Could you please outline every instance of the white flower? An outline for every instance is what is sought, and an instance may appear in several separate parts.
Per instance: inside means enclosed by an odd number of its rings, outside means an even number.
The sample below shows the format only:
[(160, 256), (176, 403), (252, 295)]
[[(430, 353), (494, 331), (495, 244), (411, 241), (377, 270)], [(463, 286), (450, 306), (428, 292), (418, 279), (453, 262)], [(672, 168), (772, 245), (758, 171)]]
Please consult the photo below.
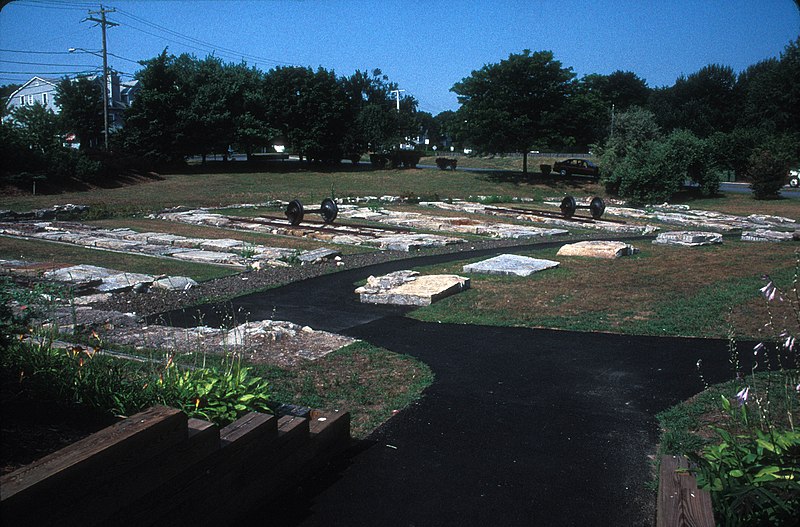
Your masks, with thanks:
[(736, 393), (736, 397), (738, 401), (740, 406), (744, 404), (746, 404), (749, 394), (749, 386), (748, 386)]

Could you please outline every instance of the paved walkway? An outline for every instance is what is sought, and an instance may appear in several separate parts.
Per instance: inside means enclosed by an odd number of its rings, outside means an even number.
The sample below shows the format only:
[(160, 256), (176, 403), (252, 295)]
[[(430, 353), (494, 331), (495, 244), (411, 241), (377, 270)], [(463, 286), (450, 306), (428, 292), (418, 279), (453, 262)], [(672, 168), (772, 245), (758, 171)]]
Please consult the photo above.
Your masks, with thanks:
[(655, 497), (652, 485), (650, 456), (655, 453), (657, 434), (656, 413), (702, 390), (694, 365), (701, 357), (708, 382), (728, 379), (727, 342), (671, 338), (654, 338), (538, 330), (425, 323), (401, 317), (388, 317), (351, 329), (347, 333), (396, 352), (410, 354), (429, 364), (437, 376), (423, 399), (379, 428), (339, 472), (286, 507), (298, 514), (285, 520), (287, 525), (480, 526), (653, 526)]
[(274, 506), (255, 523), (268, 519), (276, 524), (311, 526), (444, 526), (448, 525), (649, 526), (655, 521), (650, 457), (656, 452), (658, 412), (703, 390), (694, 365), (703, 358), (703, 372), (710, 383), (729, 379), (727, 341), (663, 338), (427, 323), (401, 317), (406, 308), (360, 305), (353, 297), (353, 283), (360, 278), (433, 261), (428, 259), (390, 263), (363, 270), (344, 271), (236, 300), (235, 308), (251, 311), (250, 320), (269, 315), (318, 328), (342, 332), (390, 350), (419, 358), (433, 369), (437, 378), (422, 400), (397, 415), (351, 451), (345, 463), (315, 480), (279, 507), (287, 516), (276, 522)]

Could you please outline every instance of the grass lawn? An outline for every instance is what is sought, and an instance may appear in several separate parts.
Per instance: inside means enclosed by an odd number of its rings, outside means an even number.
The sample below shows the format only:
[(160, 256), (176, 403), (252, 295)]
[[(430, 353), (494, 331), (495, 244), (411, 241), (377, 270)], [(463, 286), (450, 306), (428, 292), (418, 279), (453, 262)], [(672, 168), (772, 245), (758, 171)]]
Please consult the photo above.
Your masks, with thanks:
[[(550, 327), (583, 331), (604, 331), (634, 334), (726, 337), (731, 326), (741, 335), (758, 336), (767, 317), (758, 289), (764, 285), (761, 276), (768, 273), (781, 286), (789, 290), (797, 261), (795, 244), (760, 244), (726, 240), (723, 245), (688, 249), (653, 245), (648, 242), (633, 243), (641, 252), (637, 255), (614, 260), (556, 256), (556, 249), (536, 251), (529, 256), (560, 261), (560, 267), (523, 278), (472, 274), (470, 290), (413, 312), (410, 316), (428, 321), (535, 327)], [(434, 268), (419, 269), (426, 274), (437, 272), (461, 274), (464, 261)]]
[(348, 409), (351, 413), (351, 430), (355, 438), (363, 438), (401, 409), (421, 397), (422, 391), (433, 382), (433, 374), (427, 365), (411, 357), (394, 353), (362, 342), (358, 342), (299, 368), (290, 370), (259, 366), (254, 367), (255, 373), (269, 380), (274, 399), (282, 402), (315, 408), (334, 409)]

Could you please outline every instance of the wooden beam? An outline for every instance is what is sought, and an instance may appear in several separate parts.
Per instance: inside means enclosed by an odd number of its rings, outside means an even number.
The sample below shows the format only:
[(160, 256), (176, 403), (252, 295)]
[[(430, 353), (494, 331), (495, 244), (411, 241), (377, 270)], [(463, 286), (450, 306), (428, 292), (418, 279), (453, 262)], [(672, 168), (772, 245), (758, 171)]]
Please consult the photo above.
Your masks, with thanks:
[(660, 469), (659, 488), (657, 500), (657, 527), (714, 527), (713, 509), (710, 495), (707, 491), (698, 489), (695, 477), (687, 470), (689, 461), (683, 456), (662, 456)]
[(145, 462), (166, 451), (187, 438), (187, 416), (179, 410), (163, 407), (153, 407), (98, 432), (5, 476), (0, 479), (0, 497), (2, 501), (3, 519), (10, 524), (33, 525), (70, 522), (73, 506), (88, 498), (115, 499), (108, 491), (108, 485)]

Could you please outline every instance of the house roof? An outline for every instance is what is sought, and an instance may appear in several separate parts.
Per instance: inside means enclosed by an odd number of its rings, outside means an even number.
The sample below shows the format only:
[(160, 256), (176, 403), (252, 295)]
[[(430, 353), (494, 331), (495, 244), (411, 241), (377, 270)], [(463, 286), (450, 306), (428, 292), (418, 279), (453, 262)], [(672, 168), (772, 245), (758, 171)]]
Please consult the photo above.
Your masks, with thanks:
[(39, 81), (44, 82), (51, 85), (51, 86), (56, 87), (59, 80), (57, 79), (47, 78), (38, 76), (34, 76), (9, 96), (9, 99), (13, 98), (16, 94), (27, 87), (35, 81)]

